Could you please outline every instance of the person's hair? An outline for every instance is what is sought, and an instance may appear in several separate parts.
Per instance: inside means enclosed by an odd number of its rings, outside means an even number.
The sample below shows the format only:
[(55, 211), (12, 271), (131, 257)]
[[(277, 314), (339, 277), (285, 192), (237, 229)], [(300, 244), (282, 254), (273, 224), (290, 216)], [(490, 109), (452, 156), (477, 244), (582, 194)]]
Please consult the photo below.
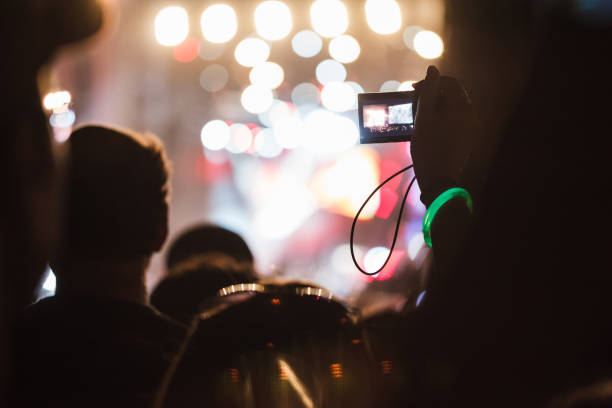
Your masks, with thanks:
[(168, 191), (169, 165), (161, 140), (151, 134), (143, 134), (101, 126), (85, 126), (74, 131), (69, 139), (69, 160), (66, 197), (66, 218), (64, 234), (64, 254), (73, 257), (92, 256), (121, 257), (126, 258), (151, 254), (161, 248), (167, 232)]
[(258, 281), (251, 262), (238, 262), (233, 258), (221, 253), (210, 253), (192, 257), (176, 266), (169, 272), (169, 276), (162, 280), (151, 294), (150, 301), (158, 310), (180, 321), (189, 322), (194, 315), (199, 313), (207, 301), (215, 298), (221, 289), (233, 284), (248, 283)]
[(205, 224), (192, 227), (180, 234), (170, 245), (166, 259), (166, 266), (169, 271), (179, 264), (195, 256), (195, 257), (209, 253), (219, 253), (224, 254), (234, 259), (239, 262), (244, 262), (253, 263), (253, 255), (243, 238), (239, 235), (231, 231), (216, 225), (210, 224)]

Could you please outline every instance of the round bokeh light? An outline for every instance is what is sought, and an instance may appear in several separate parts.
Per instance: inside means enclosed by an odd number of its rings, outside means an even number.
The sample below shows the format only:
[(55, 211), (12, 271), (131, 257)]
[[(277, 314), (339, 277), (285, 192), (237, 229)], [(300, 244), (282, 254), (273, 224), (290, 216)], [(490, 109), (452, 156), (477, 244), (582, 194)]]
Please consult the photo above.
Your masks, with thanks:
[(155, 28), (155, 36), (158, 43), (164, 46), (174, 46), (183, 42), (189, 33), (189, 22), (188, 15), (185, 9), (181, 7), (173, 6), (162, 9), (156, 16), (154, 24)]
[(340, 63), (332, 59), (328, 59), (319, 63), (316, 68), (316, 76), (318, 81), (323, 85), (329, 82), (335, 81), (342, 82), (346, 79), (347, 73), (346, 68)]
[(281, 66), (273, 62), (266, 61), (256, 65), (252, 69), (249, 76), (251, 83), (267, 89), (274, 89), (281, 85), (284, 79), (284, 71)]
[(210, 121), (204, 125), (201, 131), (201, 141), (204, 147), (211, 150), (221, 150), (229, 143), (231, 135), (229, 126), (222, 120), (215, 119)]
[(258, 38), (246, 38), (238, 43), (235, 50), (234, 55), (239, 64), (248, 67), (252, 67), (267, 60), (270, 54), (270, 46), (264, 41)]
[(232, 7), (225, 4), (216, 4), (209, 7), (202, 13), (201, 20), (201, 27), (202, 33), (205, 39), (213, 43), (224, 43), (233, 38), (237, 31), (237, 20), (235, 12)]
[(312, 5), (310, 9), (311, 22), (314, 30), (322, 36), (330, 38), (332, 37), (336, 37), (344, 33), (348, 27), (348, 14), (345, 6), (340, 0), (317, 0)]
[(316, 55), (320, 52), (322, 48), (323, 42), (320, 36), (314, 32), (310, 30), (302, 30), (294, 35), (292, 41), (292, 48), (295, 53), (299, 56), (304, 58), (308, 58), (312, 57)]
[(444, 48), (443, 42), (439, 35), (432, 31), (425, 30), (419, 32), (414, 36), (413, 45), (416, 52), (422, 57), (426, 59), (435, 59), (441, 56), (443, 52)]
[(220, 90), (224, 88), (228, 81), (229, 75), (226, 69), (222, 65), (216, 64), (212, 64), (203, 70), (200, 75), (200, 84), (203, 89), (210, 92), (215, 92)]
[(292, 28), (292, 18), (290, 9), (283, 2), (274, 0), (261, 2), (255, 10), (254, 16), (256, 31), (263, 38), (269, 40), (279, 40), (288, 35)]
[(367, 23), (374, 32), (385, 35), (392, 34), (400, 29), (402, 21), (400, 8), (398, 4), (395, 0), (367, 0), (365, 5), (366, 17)]
[(321, 101), (324, 107), (337, 112), (343, 112), (352, 109), (356, 100), (356, 95), (352, 86), (346, 83), (333, 81), (325, 84), (321, 92)]
[(241, 103), (245, 110), (251, 113), (257, 114), (268, 110), (272, 104), (273, 100), (273, 95), (271, 90), (257, 85), (250, 85), (244, 89), (241, 95)]
[(336, 60), (342, 63), (350, 63), (356, 60), (360, 53), (360, 46), (356, 39), (349, 35), (342, 35), (335, 38), (330, 42), (329, 47), (329, 52), (332, 57)]

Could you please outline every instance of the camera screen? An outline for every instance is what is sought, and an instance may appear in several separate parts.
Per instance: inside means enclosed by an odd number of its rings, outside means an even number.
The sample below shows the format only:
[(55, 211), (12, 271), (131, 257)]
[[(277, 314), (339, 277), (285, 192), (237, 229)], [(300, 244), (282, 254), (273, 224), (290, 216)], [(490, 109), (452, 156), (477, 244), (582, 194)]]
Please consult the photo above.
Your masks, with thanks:
[(376, 143), (409, 140), (413, 130), (413, 103), (411, 98), (406, 95), (395, 98), (389, 94), (379, 93), (377, 94), (361, 94), (360, 112), (361, 138), (362, 143)]

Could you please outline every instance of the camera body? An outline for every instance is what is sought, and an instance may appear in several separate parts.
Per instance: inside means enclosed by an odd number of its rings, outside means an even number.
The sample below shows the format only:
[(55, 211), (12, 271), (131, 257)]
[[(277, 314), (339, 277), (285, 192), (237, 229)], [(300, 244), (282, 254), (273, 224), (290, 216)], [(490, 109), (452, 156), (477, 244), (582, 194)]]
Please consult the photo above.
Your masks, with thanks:
[(414, 120), (416, 112), (417, 100), (415, 91), (399, 91), (397, 92), (361, 93), (358, 96), (358, 108), (360, 135), (360, 141), (362, 144), (367, 143), (380, 143), (410, 141), (412, 135), (414, 130)]

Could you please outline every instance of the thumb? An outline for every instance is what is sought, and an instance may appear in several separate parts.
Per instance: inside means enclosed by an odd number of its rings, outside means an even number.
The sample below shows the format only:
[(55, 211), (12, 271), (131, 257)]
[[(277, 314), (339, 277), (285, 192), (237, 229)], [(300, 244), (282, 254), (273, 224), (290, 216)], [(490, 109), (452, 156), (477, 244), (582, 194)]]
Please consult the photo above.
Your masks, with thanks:
[(418, 122), (431, 120), (434, 116), (436, 103), (439, 94), (440, 84), (440, 74), (438, 70), (434, 65), (430, 65), (427, 70), (427, 74), (425, 80), (421, 81), (418, 88), (418, 92), (417, 113), (416, 118), (417, 126), (418, 128)]

